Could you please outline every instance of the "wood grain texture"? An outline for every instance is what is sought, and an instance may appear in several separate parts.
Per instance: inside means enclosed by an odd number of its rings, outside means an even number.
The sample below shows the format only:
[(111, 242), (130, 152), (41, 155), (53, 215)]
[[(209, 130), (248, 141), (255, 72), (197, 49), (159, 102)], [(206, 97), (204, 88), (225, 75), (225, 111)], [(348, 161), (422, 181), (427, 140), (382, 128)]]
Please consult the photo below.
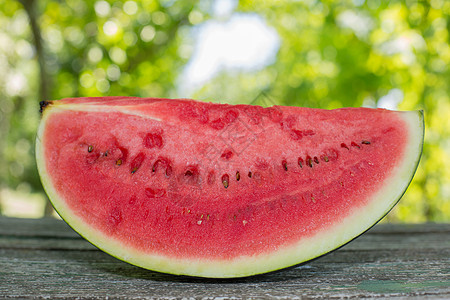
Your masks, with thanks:
[(450, 224), (398, 225), (379, 224), (359, 238), (338, 250), (305, 265), (273, 273), (247, 278), (227, 280), (216, 280), (167, 275), (142, 269), (120, 261), (100, 251), (80, 237), (62, 221), (53, 219), (27, 220), (0, 217), (0, 298), (10, 298), (36, 297), (43, 298), (178, 298), (236, 299), (247, 298), (261, 299), (322, 298), (385, 297), (450, 298)]

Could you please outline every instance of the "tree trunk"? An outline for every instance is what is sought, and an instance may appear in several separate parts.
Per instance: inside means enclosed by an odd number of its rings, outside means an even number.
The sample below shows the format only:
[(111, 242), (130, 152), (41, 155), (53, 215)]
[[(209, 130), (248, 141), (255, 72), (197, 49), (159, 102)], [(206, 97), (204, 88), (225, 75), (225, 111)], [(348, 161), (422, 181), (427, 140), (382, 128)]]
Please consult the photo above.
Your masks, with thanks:
[[(23, 6), (28, 16), (32, 33), (33, 41), (39, 66), (40, 79), (39, 84), (39, 97), (38, 101), (49, 100), (50, 88), (50, 81), (45, 62), (45, 57), (44, 44), (41, 35), (41, 31), (37, 20), (39, 15), (36, 10), (37, 0), (18, 0)], [(49, 217), (53, 212), (53, 207), (47, 199), (44, 215)]]
[(29, 19), (33, 38), (33, 42), (35, 47), (37, 59), (39, 64), (40, 77), (39, 92), (39, 96), (40, 100), (49, 100), (49, 86), (50, 84), (45, 62), (45, 56), (42, 38), (40, 28), (37, 21), (38, 15), (36, 11), (36, 0), (19, 0), (24, 7)]

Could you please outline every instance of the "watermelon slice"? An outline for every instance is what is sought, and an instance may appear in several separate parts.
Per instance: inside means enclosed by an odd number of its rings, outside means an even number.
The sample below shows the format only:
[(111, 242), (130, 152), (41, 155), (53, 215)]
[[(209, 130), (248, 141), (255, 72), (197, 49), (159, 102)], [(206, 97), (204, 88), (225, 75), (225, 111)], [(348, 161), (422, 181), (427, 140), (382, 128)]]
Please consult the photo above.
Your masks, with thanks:
[(417, 167), (422, 149), (424, 127), (422, 111), (402, 112), (363, 108), (348, 108), (329, 110), (276, 106), (265, 108), (257, 106), (203, 103), (191, 100), (147, 99), (119, 97), (67, 99), (41, 102), (42, 118), (37, 136), (36, 151), (38, 167), (43, 185), (56, 210), (67, 223), (94, 245), (117, 258), (138, 266), (162, 272), (204, 277), (241, 277), (273, 271), (304, 262), (330, 252), (360, 235), (382, 218), (397, 202), (405, 191)]

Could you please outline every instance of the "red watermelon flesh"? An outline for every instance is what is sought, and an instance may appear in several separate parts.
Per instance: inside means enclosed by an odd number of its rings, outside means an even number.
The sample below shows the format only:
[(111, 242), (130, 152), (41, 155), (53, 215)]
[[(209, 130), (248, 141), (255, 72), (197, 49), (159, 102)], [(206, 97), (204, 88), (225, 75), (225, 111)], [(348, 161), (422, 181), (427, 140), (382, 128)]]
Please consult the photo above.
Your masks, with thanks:
[(397, 112), (380, 109), (350, 108), (331, 110), (276, 106), (267, 108), (257, 106), (216, 104), (185, 100), (108, 97), (104, 98), (80, 98), (41, 103), (43, 112), (37, 139), (37, 161), (43, 184), (56, 210), (78, 232), (95, 245), (120, 259), (145, 268), (168, 273), (210, 277), (236, 277), (268, 272), (307, 261), (339, 247), (368, 229), (392, 208), (407, 188), (419, 161), (423, 138), (423, 120), (421, 112)]

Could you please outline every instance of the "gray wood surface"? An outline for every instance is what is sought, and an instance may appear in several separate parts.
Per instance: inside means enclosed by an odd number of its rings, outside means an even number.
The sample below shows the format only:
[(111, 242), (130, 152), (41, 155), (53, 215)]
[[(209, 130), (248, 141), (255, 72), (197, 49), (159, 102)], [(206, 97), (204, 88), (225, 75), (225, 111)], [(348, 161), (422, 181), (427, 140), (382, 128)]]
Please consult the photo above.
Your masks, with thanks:
[(259, 299), (326, 298), (387, 297), (410, 298), (433, 298), (450, 299), (450, 224), (400, 225), (379, 224), (364, 235), (338, 250), (305, 265), (273, 273), (248, 278), (227, 280), (216, 280), (167, 275), (145, 270), (120, 261), (100, 251), (80, 237), (62, 221), (53, 219), (30, 220), (0, 217), (0, 297), (5, 298), (37, 297), (42, 298), (180, 298), (233, 299), (250, 298)]

